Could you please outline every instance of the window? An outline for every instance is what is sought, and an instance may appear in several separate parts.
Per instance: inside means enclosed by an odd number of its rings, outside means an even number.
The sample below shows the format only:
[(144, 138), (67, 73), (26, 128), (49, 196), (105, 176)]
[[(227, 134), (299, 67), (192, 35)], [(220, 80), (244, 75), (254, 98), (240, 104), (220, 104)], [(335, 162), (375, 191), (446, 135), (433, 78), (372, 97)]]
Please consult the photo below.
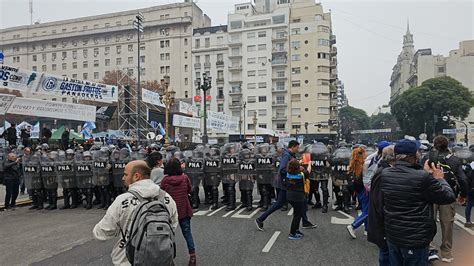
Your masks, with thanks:
[(266, 102), (266, 96), (259, 96), (258, 101), (261, 102)]
[(83, 73), (83, 79), (86, 79), (84, 80), (88, 79), (88, 73)]
[(37, 71), (37, 66), (32, 66), (32, 70), (35, 71)]
[(315, 19), (316, 21), (320, 21), (323, 20), (323, 15), (319, 14), (317, 14), (316, 16), (315, 14)]
[(94, 48), (93, 51), (93, 56), (96, 57), (99, 55), (99, 48)]
[(87, 68), (88, 66), (88, 61), (83, 61), (83, 68)]
[(299, 67), (295, 67), (293, 68), (292, 69), (292, 74), (300, 74), (301, 72), (301, 68)]
[(120, 59), (122, 58), (116, 58), (116, 65), (121, 65), (122, 60)]
[(94, 60), (94, 67), (99, 67), (99, 60)]
[(299, 35), (300, 33), (300, 28), (295, 28), (291, 30), (291, 34), (294, 35)]
[(184, 45), (187, 46), (188, 44), (188, 40), (186, 37), (184, 40)]
[(443, 66), (439, 67), (438, 68), (438, 73), (444, 73), (445, 71), (445, 67)]
[(300, 102), (301, 100), (301, 94), (292, 94), (291, 97), (291, 101), (294, 102)]
[(276, 90), (280, 90), (281, 91), (285, 90), (285, 82), (283, 81), (279, 81), (281, 82), (276, 82)]
[(247, 74), (248, 77), (251, 77), (256, 76), (256, 71), (254, 70), (250, 71), (248, 71)]
[(133, 57), (128, 57), (128, 64), (133, 64)]
[(47, 55), (46, 54), (42, 54), (42, 61), (45, 62), (46, 62), (47, 58)]
[(223, 62), (224, 59), (223, 54), (217, 54), (217, 62)]
[(72, 68), (75, 69), (77, 69), (77, 62), (73, 62), (72, 64)]
[(266, 50), (266, 44), (260, 44), (259, 43), (258, 48), (259, 51)]
[(77, 79), (77, 74), (72, 74), (72, 78)]
[(110, 66), (110, 59), (105, 59), (105, 66)]
[(266, 31), (262, 31), (258, 32), (258, 37), (261, 38), (266, 37)]
[(247, 85), (247, 89), (256, 89), (256, 83), (248, 83)]
[(291, 115), (294, 116), (300, 116), (301, 114), (301, 108), (292, 108), (291, 111)]
[(300, 41), (292, 41), (291, 43), (292, 47), (296, 50), (300, 48), (301, 46)]
[(230, 24), (230, 29), (238, 29), (242, 28), (242, 21), (231, 21)]
[(95, 80), (99, 79), (99, 72), (94, 72), (94, 78)]
[(206, 48), (210, 47), (210, 38), (205, 38), (205, 46)]
[(258, 70), (258, 76), (266, 76), (266, 70)]
[(250, 103), (255, 103), (256, 101), (256, 96), (248, 96), (247, 98), (247, 102)]
[(128, 50), (129, 52), (133, 52), (133, 44), (129, 44), (128, 46)]
[[(145, 63), (145, 56), (140, 56), (140, 63)], [(188, 66), (186, 65), (185, 65), (186, 67)]]
[(321, 100), (329, 100), (329, 93), (318, 93), (318, 99)]
[(14, 56), (13, 58), (13, 62), (20, 62), (20, 57), (18, 56)]
[(160, 68), (160, 73), (163, 74), (165, 73), (165, 68), (166, 67), (162, 66)]
[(318, 31), (320, 32), (324, 32), (329, 33), (330, 31), (329, 32), (329, 27), (321, 25), (318, 26)]
[(160, 55), (160, 60), (163, 61), (165, 60), (165, 55), (166, 54), (162, 53)]
[(300, 54), (294, 54), (291, 56), (293, 62), (294, 61), (300, 61), (301, 59), (301, 58)]
[[(274, 24), (280, 24), (285, 23), (285, 15), (276, 15), (278, 16), (274, 16), (272, 17), (273, 23)], [(287, 3), (290, 1), (288, 0), (279, 0), (279, 4), (284, 3), (282, 2)]]
[(196, 39), (195, 42), (195, 48), (200, 48), (200, 39)]
[(45, 71), (43, 72), (47, 71), (47, 66), (46, 65), (42, 65), (42, 71)]
[[(254, 130), (254, 124), (248, 124), (248, 125), (247, 129), (250, 130)], [(253, 113), (250, 115), (248, 116), (253, 116)]]
[(141, 43), (140, 45), (140, 49), (141, 51), (145, 50), (145, 43)]
[(330, 113), (330, 112), (329, 108), (325, 107), (319, 107), (318, 110), (318, 114), (327, 115), (331, 114)]
[(185, 78), (184, 81), (185, 85), (188, 85), (188, 78)]
[(107, 55), (108, 55), (110, 51), (110, 47), (105, 47), (105, 51), (104, 54)]
[(267, 88), (267, 83), (265, 82), (259, 82), (258, 84), (258, 88), (261, 89)]
[(267, 128), (267, 125), (264, 123), (260, 124), (258, 124), (258, 127), (261, 128)]
[(249, 52), (256, 51), (256, 46), (254, 45), (250, 45), (248, 46), (247, 47), (247, 52)]
[(329, 59), (330, 57), (328, 53), (319, 52), (318, 55), (318, 59)]
[(267, 114), (267, 110), (265, 109), (259, 109), (258, 112), (258, 116), (266, 116)]
[(184, 53), (184, 58), (187, 59), (188, 57), (188, 53), (186, 50)]
[(205, 63), (210, 63), (210, 55), (205, 55)]
[(276, 98), (276, 102), (279, 103), (285, 103), (285, 96), (277, 96)]
[(240, 49), (238, 48), (232, 48), (231, 51), (231, 55), (240, 55)]
[(285, 77), (285, 70), (278, 70), (276, 73), (276, 77)]
[(299, 80), (295, 80), (293, 81), (292, 82), (292, 87), (300, 87), (301, 85), (301, 81)]
[(165, 70), (166, 68), (166, 73), (170, 73), (170, 66), (166, 66), (166, 67)]
[(169, 28), (162, 28), (164, 29), (160, 29), (160, 35), (163, 36), (168, 36), (169, 34)]
[(67, 64), (66, 63), (62, 63), (62, 70), (66, 70), (67, 68)]
[(116, 52), (117, 54), (121, 54), (121, 46), (116, 46)]
[(256, 58), (247, 58), (247, 64), (255, 64), (256, 62)]
[(37, 60), (37, 55), (33, 55), (32, 57), (32, 61), (36, 62)]
[(285, 128), (285, 123), (277, 123), (276, 126), (277, 130), (284, 130)]
[(318, 39), (318, 45), (323, 46), (329, 46), (330, 44), (329, 40), (325, 39)]
[(330, 84), (329, 80), (322, 79), (318, 79), (317, 81), (317, 85), (328, 85)]
[(109, 42), (110, 40), (110, 36), (105, 36), (104, 39), (105, 42)]
[(165, 55), (165, 59), (168, 60), (170, 60), (170, 53), (166, 53)]
[(217, 37), (217, 44), (219, 45), (223, 44), (223, 37)]
[(266, 64), (267, 60), (267, 57), (258, 57), (258, 63), (261, 64)]

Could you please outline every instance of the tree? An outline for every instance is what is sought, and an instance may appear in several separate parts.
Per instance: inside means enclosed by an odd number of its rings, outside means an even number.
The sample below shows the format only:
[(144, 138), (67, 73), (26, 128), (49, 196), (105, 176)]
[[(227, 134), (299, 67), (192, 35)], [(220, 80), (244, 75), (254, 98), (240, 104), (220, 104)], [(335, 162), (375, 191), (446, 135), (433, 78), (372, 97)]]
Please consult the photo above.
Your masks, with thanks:
[(434, 136), (444, 128), (449, 127), (449, 123), (442, 120), (443, 115), (448, 115), (463, 119), (469, 114), (470, 108), (474, 106), (474, 98), (471, 92), (458, 81), (450, 77), (439, 77), (424, 81), (420, 86), (409, 89), (400, 95), (394, 102), (392, 106), (392, 112), (405, 134), (416, 136), (421, 133), (426, 131), (433, 132)]
[(351, 106), (347, 106), (340, 109), (339, 113), (339, 117), (341, 125), (341, 132), (342, 136), (347, 142), (351, 142), (353, 140), (352, 131), (356, 130), (367, 129), (369, 126), (369, 118), (364, 110), (360, 109)]
[(398, 127), (399, 127), (398, 123), (395, 117), (390, 113), (379, 113), (376, 115), (372, 115), (369, 119), (370, 128), (373, 129), (379, 129), (390, 128), (394, 130)]

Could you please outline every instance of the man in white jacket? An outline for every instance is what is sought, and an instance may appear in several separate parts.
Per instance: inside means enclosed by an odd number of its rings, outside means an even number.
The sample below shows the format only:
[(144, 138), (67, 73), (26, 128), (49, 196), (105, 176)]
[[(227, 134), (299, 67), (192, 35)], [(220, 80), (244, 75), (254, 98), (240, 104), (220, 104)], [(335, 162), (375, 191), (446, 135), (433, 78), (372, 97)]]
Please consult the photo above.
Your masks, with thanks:
[[(130, 193), (126, 192), (118, 196), (107, 210), (106, 214), (99, 223), (94, 226), (93, 233), (94, 237), (99, 240), (104, 241), (111, 238), (119, 236), (120, 238), (113, 248), (111, 256), (114, 265), (130, 265), (126, 256), (125, 249), (125, 243), (122, 238), (121, 234), (121, 230), (127, 235), (128, 224), (133, 211), (140, 203), (138, 199)], [(150, 178), (150, 169), (144, 161), (138, 160), (127, 163), (124, 171), (123, 180), (129, 191), (136, 191), (141, 197), (145, 198), (156, 197), (159, 193), (160, 187), (153, 182)], [(173, 230), (177, 228), (178, 220), (177, 208), (175, 202), (167, 192), (164, 199), (171, 216)]]

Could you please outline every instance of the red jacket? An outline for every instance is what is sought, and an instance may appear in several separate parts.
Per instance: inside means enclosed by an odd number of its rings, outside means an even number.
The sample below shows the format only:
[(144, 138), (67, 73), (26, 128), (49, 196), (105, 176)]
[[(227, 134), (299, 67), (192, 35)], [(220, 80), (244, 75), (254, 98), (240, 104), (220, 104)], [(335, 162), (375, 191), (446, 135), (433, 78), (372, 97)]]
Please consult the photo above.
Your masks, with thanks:
[(161, 182), (160, 187), (168, 193), (173, 199), (176, 203), (178, 212), (178, 219), (180, 220), (184, 218), (191, 217), (193, 213), (192, 208), (189, 201), (188, 195), (191, 191), (191, 184), (189, 178), (184, 174), (178, 176), (165, 176)]

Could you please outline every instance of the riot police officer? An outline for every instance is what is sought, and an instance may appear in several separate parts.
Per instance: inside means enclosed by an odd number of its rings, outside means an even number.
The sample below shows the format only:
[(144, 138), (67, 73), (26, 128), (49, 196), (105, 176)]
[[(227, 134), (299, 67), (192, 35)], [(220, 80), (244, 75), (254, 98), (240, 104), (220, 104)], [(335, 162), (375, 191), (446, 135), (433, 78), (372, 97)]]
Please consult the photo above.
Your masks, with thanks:
[(42, 194), (43, 187), (43, 183), (41, 178), (40, 167), (40, 161), (41, 153), (38, 151), (33, 154), (26, 155), (22, 158), (23, 164), (23, 174), (26, 186), (31, 192), (32, 202), (32, 206), (28, 209), (43, 209), (43, 192)]
[(218, 189), (220, 182), (222, 169), (221, 166), (220, 150), (214, 147), (210, 147), (212, 148), (207, 149), (204, 160), (204, 170), (205, 176), (203, 184), (205, 193), (209, 197), (209, 201), (211, 205), (211, 209), (214, 210), (218, 208), (219, 200), (218, 193), (219, 195)]
[(99, 209), (107, 209), (111, 203), (110, 193), (108, 188), (110, 181), (110, 174), (111, 166), (109, 162), (109, 151), (107, 147), (103, 147), (99, 150), (94, 152), (93, 157), (94, 162), (93, 175), (93, 183), (96, 187), (100, 198), (100, 202)]
[(198, 146), (192, 151), (188, 150), (184, 152), (184, 156), (186, 164), (185, 168), (185, 172), (191, 180), (192, 186), (191, 198), (192, 198), (192, 209), (198, 209), (200, 204), (199, 191), (199, 186), (202, 179), (204, 175), (204, 155), (202, 146)]
[(274, 155), (271, 148), (269, 144), (263, 143), (256, 146), (255, 162), (257, 178), (257, 187), (261, 198), (258, 206), (262, 211), (266, 211), (271, 203), (271, 193), (273, 177), (273, 172), (274, 168), (273, 159)]
[(78, 204), (78, 200), (77, 181), (74, 174), (74, 151), (71, 149), (67, 149), (65, 153), (63, 150), (58, 151), (58, 159), (56, 165), (56, 170), (58, 181), (61, 186), (63, 190), (64, 204), (60, 209), (66, 209), (70, 208), (72, 209), (76, 208)]
[(56, 151), (52, 151), (48, 153), (44, 153), (41, 157), (41, 175), (43, 180), (43, 184), (45, 189), (48, 202), (48, 204), (44, 209), (49, 210), (57, 209), (57, 191), (58, 187), (57, 176), (55, 167), (56, 161), (58, 154)]
[(119, 149), (121, 150), (115, 149), (112, 153), (111, 157), (112, 169), (112, 178), (114, 191), (113, 192), (114, 198), (119, 195), (123, 193), (125, 189), (124, 186), (122, 178), (123, 178), (125, 165), (130, 161), (130, 151), (126, 148)]
[(256, 173), (255, 168), (256, 170), (254, 155), (253, 151), (250, 149), (254, 149), (252, 145), (246, 144), (243, 148), (239, 153), (239, 170), (238, 172), (240, 181), (239, 182), (239, 187), (241, 194), (242, 207), (246, 207), (247, 212), (253, 210), (252, 202), (253, 204), (253, 187)]
[(351, 179), (347, 172), (348, 170), (349, 162), (351, 158), (351, 149), (342, 146), (335, 150), (332, 156), (332, 171), (333, 191), (336, 195), (336, 202), (337, 206), (336, 210), (342, 210), (347, 213), (351, 212), (349, 207), (351, 202), (350, 186), (353, 184), (352, 183)]
[(239, 168), (238, 161), (238, 145), (235, 143), (228, 143), (223, 146), (222, 151), (221, 161), (222, 169), (222, 178), (224, 198), (224, 203), (227, 203), (226, 211), (230, 211), (236, 209), (236, 193), (235, 186), (237, 179), (237, 172)]
[[(309, 199), (310, 201), (313, 194), (316, 199), (316, 203), (313, 208), (322, 208), (322, 212), (326, 213), (328, 209), (328, 200), (329, 198), (328, 183), (330, 175), (329, 154), (329, 151), (323, 143), (318, 142), (311, 145), (309, 149), (310, 153), (312, 167), (311, 168), (312, 170), (310, 174), (310, 190)], [(321, 207), (321, 201), (319, 191), (319, 187), (321, 187), (323, 199), (323, 203)]]
[(74, 158), (75, 176), (76, 176), (77, 184), (78, 189), (80, 189), (85, 198), (86, 204), (84, 205), (86, 209), (92, 209), (93, 187), (93, 169), (94, 163), (92, 159), (92, 155), (90, 151), (86, 151), (82, 152), (81, 151), (77, 151)]

